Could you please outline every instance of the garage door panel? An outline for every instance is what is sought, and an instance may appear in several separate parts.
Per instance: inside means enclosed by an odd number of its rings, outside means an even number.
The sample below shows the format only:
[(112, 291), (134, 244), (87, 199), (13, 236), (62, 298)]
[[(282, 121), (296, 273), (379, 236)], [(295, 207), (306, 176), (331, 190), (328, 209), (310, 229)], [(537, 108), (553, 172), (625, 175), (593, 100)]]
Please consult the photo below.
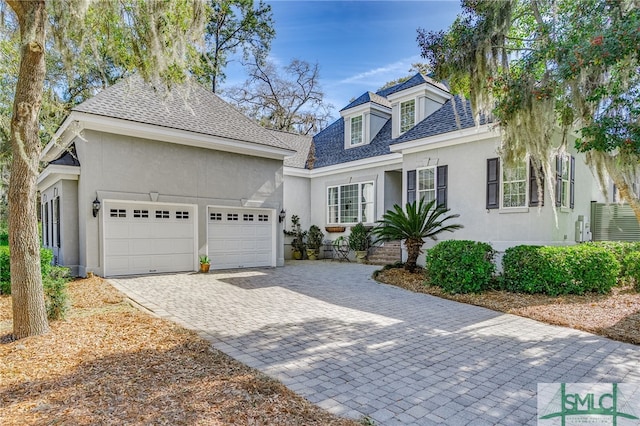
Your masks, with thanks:
[(109, 207), (104, 223), (105, 275), (126, 275), (159, 272), (193, 271), (196, 257), (195, 246), (195, 231), (194, 226), (195, 206), (180, 206), (159, 204), (141, 204), (125, 202), (107, 202)]
[(229, 208), (210, 208), (207, 216), (208, 220), (208, 247), (213, 269), (220, 269), (244, 267), (272, 266), (273, 253), (272, 228), (273, 224), (269, 221), (270, 215), (269, 211), (257, 209)]

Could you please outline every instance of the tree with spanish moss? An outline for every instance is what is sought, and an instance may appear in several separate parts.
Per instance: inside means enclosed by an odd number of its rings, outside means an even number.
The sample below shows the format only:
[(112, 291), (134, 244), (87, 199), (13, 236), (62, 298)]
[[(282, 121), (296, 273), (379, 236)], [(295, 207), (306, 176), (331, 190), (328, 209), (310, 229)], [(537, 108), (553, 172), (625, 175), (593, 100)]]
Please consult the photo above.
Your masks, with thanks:
[[(542, 167), (552, 192), (552, 157), (572, 143), (579, 152), (585, 153), (587, 161), (598, 177), (605, 194), (609, 176), (619, 191), (622, 199), (629, 203), (640, 222), (640, 201), (631, 186), (637, 175), (640, 158), (640, 3), (636, 0), (534, 0), (497, 1), (492, 0), (462, 0), (463, 11), (447, 32), (418, 30), (418, 40), (423, 56), (433, 68), (436, 79), (447, 79), (453, 92), (469, 97), (476, 115), (485, 114), (496, 118), (502, 135), (501, 155), (508, 164), (528, 154)], [(562, 141), (559, 147), (552, 140), (559, 135)]]
[(13, 337), (20, 338), (45, 333), (49, 330), (44, 303), (40, 264), (36, 191), (41, 144), (39, 135), (43, 101), (46, 91), (46, 49), (57, 49), (66, 63), (71, 64), (76, 53), (89, 42), (105, 49), (101, 53), (109, 57), (110, 62), (127, 70), (135, 70), (146, 80), (165, 85), (185, 77), (187, 47), (198, 40), (202, 33), (205, 13), (203, 3), (197, 0), (167, 1), (143, 1), (129, 0), (90, 2), (81, 0), (65, 1), (29, 1), (7, 0), (0, 5), (2, 15), (13, 12), (19, 29), (19, 64), (15, 86), (9, 133), (11, 148), (11, 165), (9, 187), (9, 232), (11, 283), (13, 306)]

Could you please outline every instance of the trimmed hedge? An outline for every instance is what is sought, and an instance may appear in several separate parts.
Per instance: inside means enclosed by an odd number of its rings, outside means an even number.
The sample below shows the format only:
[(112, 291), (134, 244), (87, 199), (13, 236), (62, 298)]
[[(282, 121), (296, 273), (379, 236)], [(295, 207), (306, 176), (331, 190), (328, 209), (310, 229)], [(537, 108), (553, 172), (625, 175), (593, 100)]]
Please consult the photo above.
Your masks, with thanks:
[[(0, 294), (11, 294), (10, 273), (10, 254), (9, 247), (0, 247)], [(48, 276), (52, 267), (53, 253), (51, 249), (40, 248), (41, 270), (43, 278), (44, 277)]]
[(583, 244), (572, 246), (547, 246), (543, 247), (522, 245), (510, 248), (506, 250), (502, 261), (503, 265), (503, 277), (501, 284), (503, 289), (514, 292), (531, 293), (541, 293), (555, 296), (563, 294), (582, 294), (589, 292), (608, 293), (616, 283), (621, 267), (620, 263), (608, 248), (590, 244)]
[(605, 248), (613, 254), (621, 265), (621, 269), (618, 278), (624, 278), (627, 276), (625, 258), (631, 253), (636, 252), (640, 252), (640, 243), (636, 242), (603, 241), (596, 242), (590, 242), (586, 244)]
[(625, 272), (625, 278), (630, 279), (634, 283), (636, 291), (640, 291), (640, 252), (636, 251), (634, 252), (628, 253), (623, 262), (623, 268)]
[(431, 284), (441, 287), (445, 291), (453, 294), (460, 293), (480, 293), (488, 288), (495, 270), (493, 259), (495, 253), (490, 244), (466, 240), (449, 240), (438, 243), (435, 247), (427, 250), (426, 256), (426, 272)]

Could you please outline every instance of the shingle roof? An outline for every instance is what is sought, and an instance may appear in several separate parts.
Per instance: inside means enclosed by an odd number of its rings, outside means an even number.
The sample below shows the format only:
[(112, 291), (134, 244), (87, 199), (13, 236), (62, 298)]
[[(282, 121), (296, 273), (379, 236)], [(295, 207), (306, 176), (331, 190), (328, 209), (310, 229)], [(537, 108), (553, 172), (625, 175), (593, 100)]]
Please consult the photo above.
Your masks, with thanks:
[(313, 140), (311, 136), (278, 131), (274, 130), (269, 130), (274, 136), (286, 144), (291, 149), (296, 151), (296, 154), (290, 157), (285, 158), (284, 165), (288, 167), (300, 168), (304, 169), (306, 166)]
[(372, 143), (347, 149), (344, 148), (344, 119), (341, 118), (319, 133), (314, 136), (315, 156), (314, 168), (318, 168), (357, 160), (361, 159), (374, 157), (390, 153), (389, 146), (391, 142), (391, 119), (388, 120), (371, 142)]
[[(388, 120), (370, 144), (347, 149), (344, 148), (344, 120), (341, 118), (319, 133), (314, 137), (315, 155), (315, 168), (324, 167), (391, 153), (389, 147), (394, 144), (415, 140), (472, 127), (476, 125), (471, 111), (470, 102), (455, 96), (456, 111), (452, 108), (453, 102), (449, 99), (443, 106), (423, 120), (414, 127), (396, 139), (391, 138), (391, 119)], [(481, 120), (481, 124), (485, 124), (486, 120)]]
[[(450, 99), (440, 108), (398, 138), (393, 141), (392, 144), (400, 143), (424, 138), (476, 126), (471, 108), (470, 101), (461, 99), (459, 96), (454, 97), (455, 103), (455, 111), (453, 107), (454, 102)], [(482, 118), (480, 124), (486, 124), (485, 120)]]
[(187, 131), (268, 146), (287, 149), (288, 145), (272, 135), (269, 131), (261, 127), (213, 93), (199, 84), (191, 82), (175, 86), (170, 91), (160, 88), (155, 90), (151, 85), (146, 83), (138, 76), (132, 76), (104, 90), (94, 97), (73, 108), (75, 111)]
[(372, 102), (385, 107), (391, 108), (391, 103), (384, 97), (378, 94), (371, 92), (366, 92), (341, 110), (342, 111), (364, 104), (370, 102)]
[(392, 94), (400, 91), (405, 90), (418, 85), (426, 83), (434, 86), (440, 89), (448, 92), (449, 90), (446, 85), (420, 73), (419, 72), (406, 81), (382, 90), (378, 91), (377, 94), (381, 96), (386, 97)]
[(75, 166), (80, 166), (80, 164), (76, 154), (75, 144), (72, 144), (71, 146), (61, 153), (59, 157), (48, 163), (54, 165)]

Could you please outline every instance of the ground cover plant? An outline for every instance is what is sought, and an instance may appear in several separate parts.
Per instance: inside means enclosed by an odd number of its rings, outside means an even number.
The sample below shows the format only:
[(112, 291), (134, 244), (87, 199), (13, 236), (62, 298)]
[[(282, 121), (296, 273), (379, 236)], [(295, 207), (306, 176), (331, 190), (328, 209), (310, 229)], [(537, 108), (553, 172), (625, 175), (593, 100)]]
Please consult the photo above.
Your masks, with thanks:
[(483, 307), (497, 311), (522, 316), (550, 324), (574, 328), (628, 343), (640, 344), (640, 295), (629, 283), (614, 287), (609, 294), (588, 293), (583, 295), (570, 295), (552, 296), (541, 294), (512, 293), (504, 290), (489, 290), (479, 294), (451, 294), (436, 286), (425, 284), (424, 271), (418, 270), (412, 274), (401, 267), (379, 271), (374, 278), (380, 282), (397, 286), (408, 290)]
[(11, 342), (11, 296), (0, 295), (0, 424), (40, 425), (45, 424), (153, 424), (262, 425), (358, 425), (354, 421), (337, 418), (293, 393), (281, 384), (217, 351), (205, 340), (173, 323), (153, 317), (130, 306), (121, 294), (98, 277), (71, 282), (68, 289), (73, 303), (65, 321), (52, 321), (50, 333)]

